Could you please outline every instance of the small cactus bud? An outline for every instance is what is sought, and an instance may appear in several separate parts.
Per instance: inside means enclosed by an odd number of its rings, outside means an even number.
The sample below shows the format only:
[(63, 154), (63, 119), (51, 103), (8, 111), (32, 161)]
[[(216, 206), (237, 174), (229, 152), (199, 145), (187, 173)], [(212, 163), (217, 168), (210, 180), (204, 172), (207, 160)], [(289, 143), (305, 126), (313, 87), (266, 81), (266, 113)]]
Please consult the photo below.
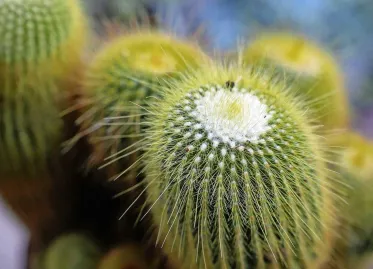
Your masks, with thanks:
[(145, 151), (144, 155), (146, 191), (149, 204), (148, 209), (143, 215), (150, 213), (158, 227), (157, 242), (165, 248), (169, 255), (179, 255), (186, 268), (195, 265), (199, 268), (266, 268), (270, 264), (280, 267), (297, 268), (313, 268), (328, 251), (330, 228), (332, 221), (332, 184), (327, 173), (323, 149), (314, 129), (304, 111), (304, 107), (293, 98), (289, 90), (284, 92), (286, 85), (281, 81), (275, 83), (266, 73), (231, 65), (229, 67), (207, 66), (163, 87), (161, 102), (149, 102), (149, 117), (144, 121), (147, 137), (142, 147)]
[(101, 256), (101, 252), (98, 246), (89, 238), (83, 235), (79, 234), (67, 234), (59, 237), (48, 247), (41, 257), (41, 264), (43, 269), (88, 269), (97, 268), (98, 263)]
[[(168, 35), (156, 32), (148, 32), (144, 31), (118, 37), (106, 45), (92, 61), (86, 73), (84, 84), (85, 95), (79, 100), (83, 107), (82, 116), (76, 121), (82, 128), (79, 134), (66, 144), (70, 146), (83, 135), (90, 134), (89, 139), (95, 149), (91, 161), (95, 164), (102, 162), (102, 157), (106, 157), (118, 151), (119, 146), (124, 147), (126, 139), (139, 137), (138, 126), (132, 127), (141, 120), (141, 105), (149, 95), (156, 95), (156, 87), (171, 77), (179, 76), (184, 71), (190, 68), (196, 68), (206, 56), (194, 45), (181, 41)], [(113, 123), (115, 121), (121, 121), (121, 124)]]
[(257, 63), (272, 66), (282, 67), (280, 72), (293, 79), (299, 85), (293, 89), (311, 104), (311, 108), (317, 113), (319, 121), (328, 129), (333, 128), (346, 128), (349, 123), (348, 101), (344, 86), (342, 74), (337, 64), (330, 54), (321, 47), (309, 40), (300, 36), (283, 33), (277, 33), (273, 34), (265, 34), (252, 42), (243, 52), (243, 60), (248, 64)]

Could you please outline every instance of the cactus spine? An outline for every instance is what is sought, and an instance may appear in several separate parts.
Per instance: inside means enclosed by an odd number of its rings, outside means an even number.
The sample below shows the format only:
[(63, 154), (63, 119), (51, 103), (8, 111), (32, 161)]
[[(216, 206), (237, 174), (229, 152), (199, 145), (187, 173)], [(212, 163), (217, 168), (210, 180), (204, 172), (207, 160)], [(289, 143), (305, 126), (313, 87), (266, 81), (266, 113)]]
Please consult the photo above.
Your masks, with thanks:
[[(104, 157), (117, 153), (119, 148), (123, 148), (128, 138), (133, 138), (140, 135), (138, 127), (133, 128), (130, 126), (139, 122), (141, 109), (139, 107), (147, 97), (156, 94), (155, 89), (168, 78), (179, 76), (184, 71), (190, 68), (196, 68), (206, 56), (195, 46), (159, 32), (148, 32), (142, 31), (118, 37), (106, 45), (93, 60), (88, 69), (84, 83), (84, 95), (80, 101), (83, 108), (82, 116), (76, 121), (81, 127), (81, 132), (66, 145), (73, 145), (75, 140), (89, 133), (89, 141), (95, 148), (91, 161), (95, 164), (100, 163)], [(122, 124), (112, 124), (113, 120), (122, 119)]]
[(185, 76), (181, 81), (175, 81), (162, 90), (162, 101), (150, 103), (150, 115), (147, 119), (147, 140), (142, 146), (145, 150), (146, 192), (148, 196), (149, 207), (144, 215), (150, 212), (159, 229), (156, 240), (172, 255), (178, 254), (186, 268), (196, 263), (198, 268), (265, 268), (270, 264), (276, 268), (313, 268), (327, 251), (330, 226), (332, 222), (331, 183), (326, 172), (322, 147), (301, 105), (287, 92), (282, 91), (287, 87), (281, 82), (275, 82), (264, 72), (233, 66), (228, 67), (208, 66)]
[(349, 117), (347, 95), (345, 91), (342, 75), (337, 64), (330, 54), (314, 43), (301, 36), (295, 35), (288, 33), (269, 33), (261, 36), (247, 47), (243, 53), (243, 59), (247, 64), (258, 63), (271, 66), (275, 65), (282, 68), (281, 72), (290, 77), (299, 85), (296, 88), (297, 92), (313, 105), (309, 106), (316, 111), (320, 122), (328, 129), (346, 128), (349, 123)]

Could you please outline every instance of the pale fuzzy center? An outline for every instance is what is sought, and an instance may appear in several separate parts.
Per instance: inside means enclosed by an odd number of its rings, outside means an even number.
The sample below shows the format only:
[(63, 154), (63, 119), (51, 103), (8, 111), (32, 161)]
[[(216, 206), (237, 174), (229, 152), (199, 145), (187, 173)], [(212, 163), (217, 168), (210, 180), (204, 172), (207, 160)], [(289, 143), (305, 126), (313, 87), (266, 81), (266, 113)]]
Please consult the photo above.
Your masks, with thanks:
[(204, 129), (215, 137), (220, 139), (225, 143), (234, 141), (240, 143), (250, 142), (255, 143), (259, 140), (261, 135), (267, 132), (270, 128), (269, 121), (272, 116), (268, 111), (267, 105), (259, 100), (255, 95), (245, 91), (229, 90), (220, 89), (216, 91), (207, 91), (204, 96), (195, 101), (197, 105), (196, 109), (195, 118), (203, 125)]
[(143, 52), (138, 55), (137, 54), (133, 64), (137, 69), (159, 74), (170, 72), (174, 71), (176, 68), (176, 60), (172, 56), (165, 53), (165, 52), (150, 51), (148, 52)]

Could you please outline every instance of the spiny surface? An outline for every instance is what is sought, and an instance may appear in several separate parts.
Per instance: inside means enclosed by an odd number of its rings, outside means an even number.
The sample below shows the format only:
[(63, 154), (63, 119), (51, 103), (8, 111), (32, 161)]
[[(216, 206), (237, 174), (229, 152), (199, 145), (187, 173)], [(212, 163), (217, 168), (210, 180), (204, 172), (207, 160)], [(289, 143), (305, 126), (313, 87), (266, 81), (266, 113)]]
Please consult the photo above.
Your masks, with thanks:
[(2, 38), (0, 42), (0, 72), (19, 73), (24, 76), (26, 71), (37, 75), (39, 70), (45, 71), (58, 73), (68, 65), (77, 61), (78, 53), (82, 47), (84, 34), (83, 29), (84, 19), (78, 1), (74, 0), (2, 0), (0, 3), (0, 35)]
[(328, 180), (319, 141), (301, 107), (291, 96), (283, 92), (285, 85), (270, 78), (265, 73), (230, 66), (230, 68), (208, 67), (186, 76), (182, 81), (172, 83), (164, 89), (162, 99), (149, 105), (150, 115), (146, 121), (148, 127), (144, 158), (149, 208), (145, 215), (150, 211), (159, 229), (157, 242), (165, 246), (170, 255), (178, 254), (186, 267), (196, 262), (199, 268), (265, 268), (270, 264), (276, 267), (301, 268), (312, 268), (326, 251), (328, 246), (327, 233), (331, 218), (331, 186)]
[(314, 109), (319, 114), (319, 120), (324, 124), (326, 128), (345, 128), (349, 121), (347, 95), (344, 88), (342, 75), (337, 63), (329, 53), (322, 48), (308, 40), (300, 36), (283, 33), (278, 33), (274, 34), (265, 34), (257, 39), (244, 50), (243, 55), (244, 60), (249, 64), (258, 63), (273, 66), (282, 67), (281, 72), (294, 79), (298, 86), (295, 90), (311, 104), (310, 108)]
[[(206, 56), (195, 46), (161, 33), (153, 32), (140, 32), (119, 37), (111, 42), (100, 51), (91, 64), (87, 72), (84, 84), (86, 94), (81, 101), (84, 105), (82, 117), (77, 122), (82, 125), (82, 131), (76, 138), (91, 132), (91, 144), (99, 146), (102, 155), (107, 156), (117, 152), (121, 142), (120, 139), (138, 135), (139, 129), (132, 126), (140, 121), (140, 111), (139, 106), (143, 104), (144, 100), (151, 95), (156, 95), (156, 90), (163, 81), (171, 77), (178, 76), (182, 72), (190, 68), (196, 68)], [(114, 124), (118, 119), (122, 120), (123, 124)]]

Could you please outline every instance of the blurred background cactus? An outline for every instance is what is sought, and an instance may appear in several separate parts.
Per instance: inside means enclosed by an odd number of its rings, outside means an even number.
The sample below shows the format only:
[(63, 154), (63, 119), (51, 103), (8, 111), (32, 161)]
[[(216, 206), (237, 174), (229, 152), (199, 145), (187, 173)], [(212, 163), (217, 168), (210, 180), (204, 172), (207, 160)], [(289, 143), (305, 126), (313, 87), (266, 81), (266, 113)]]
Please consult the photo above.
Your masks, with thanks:
[(0, 49), (0, 91), (1, 101), (0, 118), (2, 132), (0, 136), (1, 154), (1, 170), (14, 171), (24, 169), (36, 171), (43, 170), (50, 153), (60, 141), (62, 122), (59, 116), (60, 94), (62, 90), (59, 86), (62, 80), (68, 80), (77, 68), (85, 40), (85, 18), (79, 2), (74, 0), (62, 1), (27, 0), (19, 1), (8, 0), (0, 2), (0, 31), (2, 38)]
[(243, 60), (248, 64), (254, 64), (255, 62), (260, 65), (278, 66), (283, 67), (279, 70), (288, 79), (293, 78), (293, 83), (297, 84), (297, 87), (293, 87), (296, 92), (294, 94), (301, 96), (303, 100), (308, 101), (309, 108), (314, 111), (316, 117), (325, 129), (339, 129), (341, 132), (349, 126), (349, 122), (350, 114), (347, 101), (348, 97), (345, 91), (344, 82), (339, 66), (333, 59), (330, 53), (303, 37), (288, 33), (276, 33), (264, 33), (251, 43), (243, 52)]
[[(30, 234), (29, 249), (19, 254), (19, 258), (29, 262), (29, 269), (52, 269), (74, 263), (80, 268), (182, 268), (186, 261), (195, 264), (211, 250), (210, 268), (250, 268), (249, 264), (262, 268), (270, 264), (275, 269), (290, 263), (289, 268), (370, 268), (373, 232), (371, 201), (373, 118), (373, 34), (373, 2), (364, 0), (133, 0), (0, 0), (0, 192), (5, 201), (21, 220)], [(196, 148), (207, 151), (197, 132), (188, 138), (193, 147), (181, 152), (173, 143), (181, 137), (174, 134), (161, 144), (150, 130), (161, 126), (160, 116), (165, 106), (171, 104), (186, 91), (188, 77), (183, 72), (188, 64), (195, 72), (202, 59), (207, 60), (219, 67), (221, 60), (230, 68), (245, 60), (248, 68), (264, 73), (274, 71), (282, 75), (272, 77), (269, 83), (272, 87), (292, 88), (287, 104), (301, 104), (294, 111), (290, 108), (282, 122), (309, 127), (286, 129), (294, 134), (284, 145), (286, 156), (293, 156), (293, 162), (278, 157), (271, 143), (255, 144), (254, 155), (244, 155), (247, 162), (254, 158), (259, 167), (250, 166), (263, 180), (250, 179), (253, 199), (247, 200), (235, 172), (241, 180), (244, 163), (232, 168), (239, 153), (233, 147), (219, 148), (219, 163), (224, 167), (223, 180), (217, 180), (215, 189), (203, 188), (206, 176), (193, 175), (193, 166), (198, 172), (209, 156), (197, 153)], [(232, 121), (243, 111), (240, 99), (218, 101), (210, 96), (215, 103), (210, 109)], [(233, 88), (247, 85), (247, 77), (239, 79), (220, 74), (217, 78), (224, 94), (234, 94)], [(11, 268), (7, 260), (12, 238), (0, 232), (0, 268)], [(260, 38), (267, 33), (282, 37), (267, 51)], [(175, 251), (170, 252), (169, 242), (165, 237), (187, 247), (181, 256)], [(304, 46), (289, 56), (288, 49), (300, 37)], [(245, 49), (256, 52), (255, 61), (241, 58)], [(157, 182), (164, 187), (170, 179), (173, 183), (164, 192), (147, 183)], [(209, 212), (207, 223), (216, 225), (201, 226), (200, 212)], [(280, 180), (279, 166), (285, 169), (291, 162), (292, 169), (286, 169), (287, 180)], [(290, 179), (299, 178), (299, 173), (313, 179), (312, 184)], [(223, 185), (226, 191), (224, 203), (217, 199)], [(333, 206), (316, 195), (333, 196)], [(252, 218), (246, 218), (250, 201), (254, 202)], [(170, 39), (169, 45), (155, 37), (159, 33)], [(152, 33), (146, 41), (145, 35), (135, 42), (136, 33)], [(205, 68), (206, 75), (200, 80), (212, 85), (208, 78), (212, 73)], [(86, 171), (86, 161), (93, 157), (95, 165)], [(296, 72), (286, 65), (287, 55), (296, 67)], [(165, 127), (171, 133), (189, 126)], [(179, 199), (171, 194), (177, 187), (182, 194)], [(299, 132), (308, 134), (302, 142), (297, 141)], [(263, 111), (254, 105), (251, 116)], [(227, 214), (216, 215), (223, 204)], [(185, 156), (194, 162), (189, 166), (184, 165)], [(132, 171), (130, 177), (122, 175), (118, 171)], [(238, 132), (237, 125), (228, 126), (231, 132)], [(141, 163), (140, 169), (130, 169), (134, 163)], [(197, 218), (180, 218), (180, 212)], [(307, 163), (307, 171), (298, 167), (300, 163)], [(115, 160), (115, 170), (106, 169)], [(210, 232), (201, 237), (201, 227)], [(257, 92), (248, 87), (248, 93), (256, 96)], [(311, 139), (316, 146), (305, 146)], [(315, 169), (315, 162), (326, 168)], [(172, 172), (179, 167), (185, 168), (182, 172)], [(261, 102), (265, 99), (263, 94), (257, 96)], [(99, 125), (101, 132), (91, 132)], [(320, 148), (328, 154), (319, 156)], [(4, 217), (1, 213), (0, 222), (5, 225)], [(176, 210), (179, 217), (172, 223)], [(206, 208), (203, 199), (211, 202)], [(185, 180), (174, 183), (175, 178)], [(256, 123), (252, 130), (259, 130)], [(131, 38), (132, 45), (125, 44)], [(323, 71), (316, 76), (315, 70)], [(97, 151), (98, 143), (103, 150)]]
[(171, 35), (155, 30), (147, 29), (144, 25), (143, 29), (133, 29), (131, 33), (121, 34), (108, 41), (97, 54), (89, 65), (82, 83), (82, 95), (77, 106), (81, 109), (81, 115), (76, 122), (82, 130), (66, 144), (67, 150), (83, 136), (88, 135), (94, 150), (88, 161), (88, 166), (97, 165), (102, 165), (105, 158), (111, 158), (111, 163), (121, 160), (122, 164), (125, 156), (120, 154), (119, 149), (127, 144), (129, 140), (135, 141), (141, 138), (140, 122), (142, 110), (141, 106), (147, 98), (159, 95), (156, 90), (169, 79), (181, 76), (184, 71), (198, 67), (208, 57), (192, 42), (179, 40)]

